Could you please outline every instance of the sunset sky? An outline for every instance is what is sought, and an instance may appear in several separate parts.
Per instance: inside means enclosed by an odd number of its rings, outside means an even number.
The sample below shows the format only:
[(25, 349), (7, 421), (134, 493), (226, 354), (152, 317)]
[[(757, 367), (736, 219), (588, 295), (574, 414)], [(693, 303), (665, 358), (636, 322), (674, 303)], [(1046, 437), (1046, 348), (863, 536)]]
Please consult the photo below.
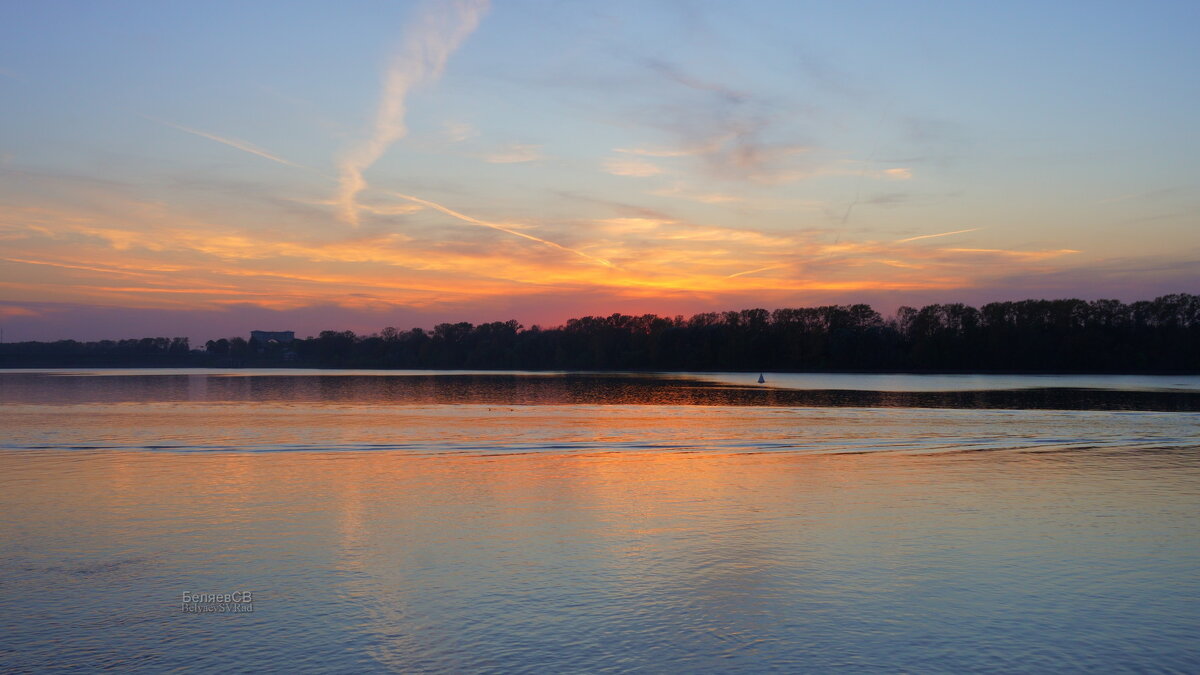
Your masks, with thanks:
[(1143, 299), (1170, 292), (1200, 292), (1200, 39), (1200, 3), (566, 2), (498, 2), (9, 2), (0, 11), (0, 320), (5, 340), (186, 335), (197, 340), (261, 330), (373, 330), (464, 320), (557, 324), (574, 315), (651, 312), (664, 314), (866, 301), (887, 312), (902, 304), (1064, 297)]

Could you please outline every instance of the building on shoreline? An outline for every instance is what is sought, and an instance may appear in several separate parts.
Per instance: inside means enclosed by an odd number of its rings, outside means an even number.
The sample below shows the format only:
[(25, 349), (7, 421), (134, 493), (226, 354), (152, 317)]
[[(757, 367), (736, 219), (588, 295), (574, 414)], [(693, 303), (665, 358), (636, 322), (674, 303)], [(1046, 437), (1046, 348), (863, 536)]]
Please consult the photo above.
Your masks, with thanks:
[(294, 331), (256, 331), (251, 331), (250, 341), (259, 343), (262, 347), (274, 342), (280, 344), (289, 344), (295, 340)]

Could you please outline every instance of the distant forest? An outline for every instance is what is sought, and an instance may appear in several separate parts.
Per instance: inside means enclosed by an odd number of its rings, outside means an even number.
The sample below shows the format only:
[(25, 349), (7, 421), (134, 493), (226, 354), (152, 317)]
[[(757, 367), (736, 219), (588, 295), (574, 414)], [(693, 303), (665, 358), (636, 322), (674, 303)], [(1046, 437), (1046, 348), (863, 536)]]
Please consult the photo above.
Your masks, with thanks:
[(443, 323), (430, 330), (385, 328), (377, 334), (357, 335), (350, 331), (323, 331), (319, 336), (282, 343), (261, 344), (238, 337), (211, 341), (195, 349), (186, 338), (151, 338), (90, 342), (19, 342), (0, 345), (0, 367), (307, 367), (330, 368), (710, 371), (767, 371), (1200, 373), (1200, 295), (1176, 294), (1128, 304), (1113, 300), (1030, 300), (991, 303), (978, 308), (960, 304), (934, 304), (918, 309), (904, 306), (888, 318), (864, 304), (774, 310), (754, 309), (671, 317), (617, 315), (572, 319), (555, 328), (525, 327), (514, 321), (479, 324)]

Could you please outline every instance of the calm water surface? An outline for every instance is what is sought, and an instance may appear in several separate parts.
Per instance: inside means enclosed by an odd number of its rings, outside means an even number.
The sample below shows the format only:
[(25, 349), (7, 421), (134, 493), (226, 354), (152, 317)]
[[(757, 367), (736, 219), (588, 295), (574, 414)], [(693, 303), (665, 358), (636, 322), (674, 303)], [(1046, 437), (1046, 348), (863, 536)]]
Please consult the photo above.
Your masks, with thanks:
[[(65, 668), (155, 671), (183, 668), (258, 670), (573, 672), (797, 671), (1197, 671), (1200, 667), (1200, 378), (1073, 378), (768, 375), (768, 387), (752, 384), (758, 375), (631, 375), (327, 372), (0, 372), (0, 671)], [(182, 593), (253, 592), (253, 613), (184, 613)]]

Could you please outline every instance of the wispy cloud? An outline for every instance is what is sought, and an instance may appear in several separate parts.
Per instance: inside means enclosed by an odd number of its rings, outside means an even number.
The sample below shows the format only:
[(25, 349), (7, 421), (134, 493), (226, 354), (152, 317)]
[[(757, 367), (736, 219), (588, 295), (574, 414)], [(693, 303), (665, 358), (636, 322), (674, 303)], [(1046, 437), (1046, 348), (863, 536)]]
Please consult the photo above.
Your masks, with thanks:
[(731, 104), (739, 104), (748, 101), (750, 97), (747, 93), (732, 88), (717, 82), (704, 80), (689, 74), (677, 65), (659, 58), (647, 58), (642, 60), (642, 64), (650, 70), (675, 83), (691, 89), (714, 94), (724, 101)]
[(723, 204), (745, 202), (744, 198), (737, 196), (722, 193), (693, 190), (679, 183), (671, 186), (652, 190), (650, 194), (677, 198), (707, 204)]
[(363, 173), (378, 160), (392, 144), (406, 135), (407, 129), (404, 119), (407, 108), (406, 98), (413, 88), (423, 83), (436, 80), (444, 70), (450, 56), (476, 28), (488, 6), (487, 0), (457, 0), (459, 1), (426, 5), (413, 23), (408, 26), (400, 49), (393, 57), (388, 68), (371, 136), (348, 151), (339, 162), (338, 216), (344, 223), (358, 225), (357, 195), (368, 186)]
[(597, 224), (604, 232), (616, 235), (624, 235), (650, 232), (666, 224), (670, 224), (674, 221), (657, 218), (631, 217), (621, 217), (601, 220)]
[[(804, 107), (790, 104), (783, 98), (728, 85), (713, 76), (714, 71), (729, 78), (736, 76), (710, 67), (702, 75), (678, 63), (655, 57), (639, 59), (638, 63), (655, 77), (655, 104), (639, 109), (635, 121), (654, 131), (658, 139), (621, 146), (617, 152), (648, 157), (689, 159), (712, 176), (725, 180), (742, 180), (767, 184), (789, 182), (813, 175), (813, 160), (798, 157), (812, 149), (810, 144), (798, 142), (796, 116), (806, 114)], [(738, 83), (746, 83), (747, 77), (737, 76)]]
[(446, 139), (453, 143), (457, 143), (462, 142), (479, 135), (478, 130), (472, 125), (465, 122), (448, 121), (443, 124), (443, 131)]
[(814, 175), (855, 176), (872, 179), (890, 181), (897, 181), (910, 180), (914, 178), (913, 168), (907, 167), (896, 167), (884, 169), (877, 169), (872, 167), (870, 162), (866, 162), (859, 160), (844, 160), (836, 164), (820, 169)]
[(722, 135), (707, 141), (696, 144), (677, 147), (634, 147), (616, 148), (615, 152), (649, 157), (666, 158), (684, 157), (704, 155), (718, 151), (724, 143), (731, 139), (733, 135)]
[(660, 158), (693, 158), (701, 162), (710, 172), (724, 179), (744, 179), (759, 183), (772, 184), (790, 182), (815, 175), (811, 168), (794, 168), (794, 157), (810, 152), (811, 148), (799, 144), (763, 141), (759, 137), (762, 127), (761, 123), (738, 123), (731, 129), (726, 128), (701, 138), (690, 138), (675, 146), (636, 146), (616, 148), (617, 152), (638, 156)]
[(541, 146), (537, 145), (514, 143), (510, 144), (484, 156), (486, 162), (499, 164), (522, 163), (536, 161), (542, 159)]
[(648, 177), (658, 175), (664, 172), (662, 168), (650, 162), (637, 159), (629, 159), (615, 158), (609, 160), (604, 163), (604, 169), (607, 173), (618, 176), (637, 177)]

